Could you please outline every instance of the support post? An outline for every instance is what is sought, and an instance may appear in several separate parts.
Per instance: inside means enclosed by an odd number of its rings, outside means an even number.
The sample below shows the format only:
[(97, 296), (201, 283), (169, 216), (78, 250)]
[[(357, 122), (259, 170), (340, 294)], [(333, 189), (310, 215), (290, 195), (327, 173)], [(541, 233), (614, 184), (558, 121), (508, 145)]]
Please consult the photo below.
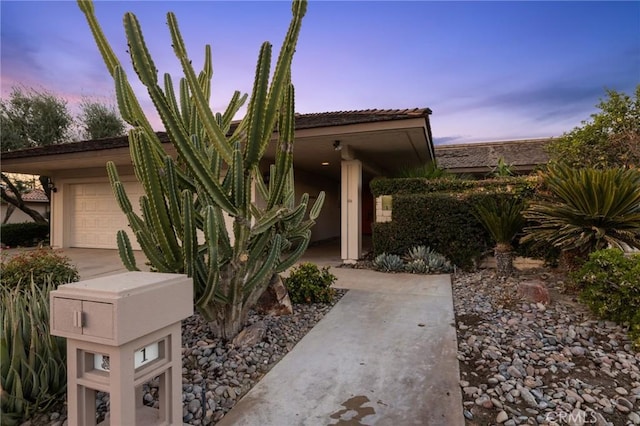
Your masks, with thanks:
[(362, 163), (358, 160), (343, 160), (341, 164), (341, 254), (343, 263), (355, 263), (361, 257), (362, 251), (361, 229), (362, 177)]

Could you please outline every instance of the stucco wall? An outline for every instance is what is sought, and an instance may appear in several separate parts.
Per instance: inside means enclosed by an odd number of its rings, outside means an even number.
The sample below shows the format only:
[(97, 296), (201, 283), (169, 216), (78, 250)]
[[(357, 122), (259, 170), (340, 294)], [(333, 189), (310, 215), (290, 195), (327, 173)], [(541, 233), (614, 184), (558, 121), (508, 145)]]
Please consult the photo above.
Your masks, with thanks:
[[(33, 222), (33, 219), (28, 215), (20, 210), (15, 208), (9, 219), (6, 223), (16, 223)], [(46, 218), (48, 217), (49, 208), (49, 204), (40, 202), (36, 203), (29, 203), (29, 202), (25, 204), (30, 208), (37, 211), (41, 214)], [(0, 207), (0, 217), (3, 224), (6, 217), (9, 206), (3, 203)]]
[(312, 231), (311, 241), (318, 241), (336, 237), (340, 237), (340, 182), (321, 176), (300, 171), (295, 171), (296, 197), (297, 202), (301, 195), (306, 192), (309, 193), (310, 198), (309, 205), (311, 206), (320, 192), (325, 190), (325, 199), (322, 210)]

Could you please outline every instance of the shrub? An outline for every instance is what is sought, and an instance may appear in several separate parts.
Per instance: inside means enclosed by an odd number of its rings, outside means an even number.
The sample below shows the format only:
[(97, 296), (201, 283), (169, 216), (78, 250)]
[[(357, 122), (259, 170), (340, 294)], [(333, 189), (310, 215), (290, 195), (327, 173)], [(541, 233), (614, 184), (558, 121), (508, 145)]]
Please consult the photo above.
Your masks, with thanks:
[(76, 267), (71, 264), (69, 258), (52, 249), (40, 249), (27, 251), (9, 258), (3, 257), (1, 265), (2, 267), (2, 275), (0, 281), (3, 287), (13, 288), (20, 283), (28, 283), (32, 280), (38, 285), (42, 285), (50, 281), (55, 286), (66, 283), (78, 281), (79, 275)]
[(580, 298), (599, 317), (630, 325), (630, 333), (636, 346), (640, 348), (640, 255), (625, 256), (622, 250), (616, 249), (606, 249), (593, 252), (579, 270), (570, 275), (572, 281), (582, 288)]
[(473, 269), (493, 245), (489, 234), (473, 214), (475, 205), (488, 198), (514, 198), (524, 201), (532, 198), (539, 183), (537, 177), (503, 177), (505, 178), (478, 181), (439, 179), (374, 179), (370, 186), (374, 196), (393, 195), (393, 222), (373, 223), (373, 242), (374, 254), (387, 253), (401, 255), (414, 246), (423, 245), (431, 247), (462, 269)]
[(375, 223), (373, 227), (373, 241), (374, 253), (379, 254), (384, 252), (392, 254), (404, 255), (412, 247), (422, 245), (429, 246), (449, 259), (456, 265), (464, 269), (472, 269), (491, 245), (489, 235), (472, 213), (473, 205), (478, 197), (486, 197), (487, 195), (475, 195), (455, 196), (439, 193), (418, 195), (395, 195), (393, 199), (393, 222)]
[(385, 272), (396, 272), (404, 270), (404, 263), (400, 256), (393, 254), (382, 253), (375, 258), (373, 262), (373, 267), (377, 270)]
[(640, 171), (633, 169), (573, 169), (567, 166), (557, 165), (549, 168), (544, 181), (552, 195), (546, 199), (532, 202), (530, 206), (525, 212), (525, 217), (533, 223), (524, 230), (529, 233), (524, 237), (524, 241), (532, 240), (552, 245), (559, 248), (570, 258), (586, 259), (591, 252), (609, 247), (624, 248), (625, 244), (640, 249), (640, 177)]
[(34, 246), (48, 238), (49, 234), (49, 223), (24, 222), (26, 223), (19, 223), (3, 224), (0, 228), (0, 242), (4, 245), (10, 247), (24, 246), (27, 247)]
[(19, 424), (34, 414), (45, 410), (53, 404), (60, 401), (66, 390), (66, 354), (65, 339), (49, 335), (49, 292), (57, 287), (52, 280), (37, 283), (30, 279), (16, 286), (0, 286), (0, 297), (2, 304), (1, 316), (2, 332), (0, 343), (1, 396), (0, 403), (2, 410), (2, 425)]
[(283, 281), (289, 293), (292, 303), (330, 303), (335, 295), (335, 291), (331, 286), (337, 278), (329, 272), (329, 267), (325, 267), (320, 270), (317, 265), (307, 262), (294, 267), (289, 276)]

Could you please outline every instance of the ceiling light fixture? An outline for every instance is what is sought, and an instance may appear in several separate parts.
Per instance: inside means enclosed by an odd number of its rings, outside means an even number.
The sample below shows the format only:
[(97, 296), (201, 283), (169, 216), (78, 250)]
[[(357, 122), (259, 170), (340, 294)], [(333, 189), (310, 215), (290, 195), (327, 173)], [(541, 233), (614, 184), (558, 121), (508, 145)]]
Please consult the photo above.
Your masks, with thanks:
[(337, 140), (335, 140), (333, 144), (334, 150), (339, 151), (343, 148), (342, 147), (341, 141)]

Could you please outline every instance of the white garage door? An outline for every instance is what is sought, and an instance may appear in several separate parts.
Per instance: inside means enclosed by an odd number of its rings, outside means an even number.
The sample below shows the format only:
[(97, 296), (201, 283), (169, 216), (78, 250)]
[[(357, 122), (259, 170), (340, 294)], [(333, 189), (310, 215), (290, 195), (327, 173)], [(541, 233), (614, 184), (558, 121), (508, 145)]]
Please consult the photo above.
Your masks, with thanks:
[[(84, 248), (117, 248), (116, 235), (118, 230), (126, 230), (128, 234), (134, 249), (140, 249), (129, 227), (126, 217), (119, 208), (109, 183), (88, 183), (70, 185), (70, 246)], [(139, 197), (144, 194), (141, 185), (137, 182), (125, 182), (125, 189), (135, 210), (139, 211)]]

